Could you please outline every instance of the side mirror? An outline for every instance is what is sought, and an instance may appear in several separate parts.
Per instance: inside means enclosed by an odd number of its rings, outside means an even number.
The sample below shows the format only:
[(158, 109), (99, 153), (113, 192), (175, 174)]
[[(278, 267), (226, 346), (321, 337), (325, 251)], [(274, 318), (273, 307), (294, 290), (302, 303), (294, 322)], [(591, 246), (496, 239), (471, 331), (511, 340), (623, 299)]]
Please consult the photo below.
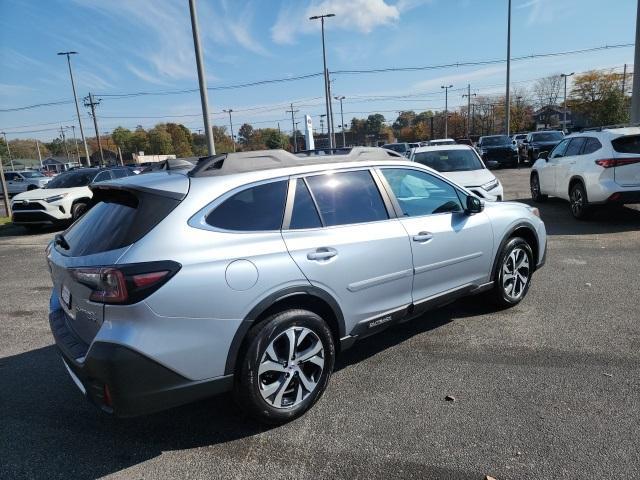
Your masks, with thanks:
[(485, 163), (486, 167), (489, 168), (489, 169), (498, 167), (499, 165), (498, 161), (494, 160), (486, 160)]
[(539, 153), (537, 158), (539, 159), (543, 159), (547, 161), (548, 161), (549, 152), (545, 151), (543, 151)]
[(484, 208), (484, 203), (478, 198), (472, 195), (468, 195), (466, 201), (466, 207), (465, 212), (467, 215), (471, 215), (482, 212)]
[(522, 143), (529, 143), (527, 139), (526, 138), (522, 140)]
[(513, 140), (512, 143), (514, 145), (518, 144), (517, 143), (516, 140)]

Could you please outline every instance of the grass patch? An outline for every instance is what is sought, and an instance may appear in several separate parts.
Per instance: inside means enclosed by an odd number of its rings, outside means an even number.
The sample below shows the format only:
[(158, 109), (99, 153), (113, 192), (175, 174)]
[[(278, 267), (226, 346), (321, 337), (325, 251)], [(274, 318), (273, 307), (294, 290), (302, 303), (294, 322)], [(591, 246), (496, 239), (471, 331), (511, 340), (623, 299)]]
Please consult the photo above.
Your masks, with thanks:
[(11, 222), (11, 221), (10, 217), (0, 216), (0, 226), (3, 225), (10, 224)]

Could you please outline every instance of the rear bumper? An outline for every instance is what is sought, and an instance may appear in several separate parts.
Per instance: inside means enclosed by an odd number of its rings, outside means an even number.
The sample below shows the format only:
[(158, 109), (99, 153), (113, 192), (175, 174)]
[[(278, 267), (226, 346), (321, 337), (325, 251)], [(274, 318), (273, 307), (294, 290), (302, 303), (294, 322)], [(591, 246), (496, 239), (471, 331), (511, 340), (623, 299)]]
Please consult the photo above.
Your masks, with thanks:
[(640, 190), (621, 191), (614, 193), (609, 197), (608, 202), (623, 204), (636, 204), (640, 203)]
[(64, 310), (52, 310), (49, 316), (50, 325), (58, 350), (74, 381), (90, 401), (106, 412), (122, 417), (134, 416), (156, 412), (228, 391), (233, 387), (233, 375), (197, 381), (190, 380), (133, 349), (118, 344), (96, 341), (90, 347), (83, 343), (66, 324)]

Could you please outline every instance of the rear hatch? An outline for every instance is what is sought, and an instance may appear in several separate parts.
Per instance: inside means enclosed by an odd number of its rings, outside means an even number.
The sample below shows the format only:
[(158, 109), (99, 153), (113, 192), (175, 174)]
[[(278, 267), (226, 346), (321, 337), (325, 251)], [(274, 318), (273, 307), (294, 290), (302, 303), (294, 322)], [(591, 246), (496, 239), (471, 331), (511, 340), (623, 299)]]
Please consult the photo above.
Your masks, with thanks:
[(628, 187), (640, 186), (640, 135), (625, 135), (612, 140), (612, 146), (615, 153), (614, 174), (614, 180), (618, 185)]
[[(67, 230), (57, 235), (49, 248), (48, 259), (53, 283), (52, 309), (60, 308), (64, 311), (65, 323), (87, 345), (93, 340), (104, 320), (104, 303), (90, 299), (95, 290), (86, 284), (86, 273), (91, 267), (115, 265), (129, 247), (147, 234), (178, 205), (188, 190), (189, 180), (185, 175), (179, 175), (182, 188), (169, 190), (155, 190), (149, 178), (145, 179), (144, 186), (127, 181), (102, 183), (93, 187), (93, 207)], [(83, 278), (85, 283), (80, 283), (79, 278)], [(84, 278), (80, 272), (85, 272)]]

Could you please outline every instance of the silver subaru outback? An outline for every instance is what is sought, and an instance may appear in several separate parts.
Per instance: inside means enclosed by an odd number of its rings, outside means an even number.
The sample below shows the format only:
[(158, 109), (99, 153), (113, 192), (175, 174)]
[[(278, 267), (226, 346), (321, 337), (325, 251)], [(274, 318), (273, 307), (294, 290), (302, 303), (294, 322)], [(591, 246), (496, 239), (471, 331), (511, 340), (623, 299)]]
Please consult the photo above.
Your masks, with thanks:
[(54, 287), (50, 301), (50, 325), (65, 368), (83, 394), (103, 410), (124, 417), (156, 411), (230, 390), (240, 404), (258, 419), (268, 423), (283, 423), (301, 415), (319, 399), (328, 384), (337, 354), (358, 340), (466, 295), (480, 294), (503, 308), (517, 304), (526, 296), (534, 271), (545, 263), (546, 231), (537, 209), (518, 203), (486, 203), (428, 167), (398, 158), (394, 151), (364, 147), (321, 155), (295, 156), (282, 150), (234, 153), (202, 159), (192, 171), (158, 172), (93, 185), (93, 207), (46, 248)]

